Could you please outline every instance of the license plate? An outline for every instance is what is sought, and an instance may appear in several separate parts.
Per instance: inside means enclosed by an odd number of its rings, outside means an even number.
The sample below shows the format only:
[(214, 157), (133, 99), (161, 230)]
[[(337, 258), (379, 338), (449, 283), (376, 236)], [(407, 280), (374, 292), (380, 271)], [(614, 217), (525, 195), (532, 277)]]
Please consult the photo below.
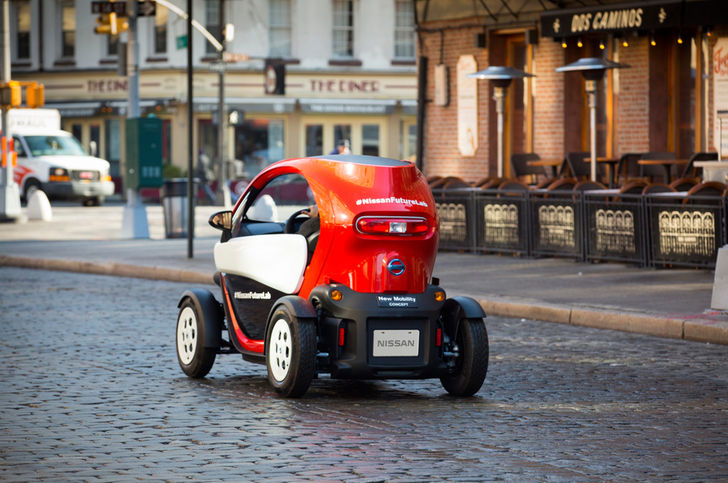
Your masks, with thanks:
[(414, 357), (418, 356), (420, 330), (373, 330), (373, 357)]

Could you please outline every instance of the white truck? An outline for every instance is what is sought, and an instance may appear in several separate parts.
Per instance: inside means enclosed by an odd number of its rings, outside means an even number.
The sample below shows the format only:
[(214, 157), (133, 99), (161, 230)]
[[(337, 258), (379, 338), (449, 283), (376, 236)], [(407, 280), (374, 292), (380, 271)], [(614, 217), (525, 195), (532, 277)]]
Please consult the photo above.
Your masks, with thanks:
[(14, 179), (18, 185), (22, 198), (27, 200), (34, 190), (42, 190), (52, 199), (80, 200), (84, 205), (90, 206), (102, 204), (106, 196), (113, 194), (114, 186), (109, 174), (110, 165), (108, 161), (89, 155), (74, 136), (61, 129), (59, 110), (53, 109), (10, 109), (9, 114), (9, 123), (15, 151), (17, 155), (17, 165), (14, 169)]

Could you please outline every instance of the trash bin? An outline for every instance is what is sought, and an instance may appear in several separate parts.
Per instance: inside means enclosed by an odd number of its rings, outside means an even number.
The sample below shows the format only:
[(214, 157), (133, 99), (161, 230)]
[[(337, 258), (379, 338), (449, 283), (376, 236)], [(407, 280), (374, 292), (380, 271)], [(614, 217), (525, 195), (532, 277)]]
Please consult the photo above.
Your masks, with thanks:
[[(182, 238), (187, 237), (188, 213), (187, 178), (163, 179), (161, 194), (166, 238)], [(193, 181), (193, 203), (196, 203), (196, 199), (199, 180), (195, 178)]]

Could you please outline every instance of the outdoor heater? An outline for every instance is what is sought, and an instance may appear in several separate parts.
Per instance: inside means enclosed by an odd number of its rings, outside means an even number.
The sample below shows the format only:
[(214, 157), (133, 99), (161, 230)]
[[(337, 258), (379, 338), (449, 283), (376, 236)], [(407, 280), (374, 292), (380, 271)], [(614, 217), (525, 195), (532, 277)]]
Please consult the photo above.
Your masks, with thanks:
[(630, 67), (626, 64), (622, 64), (605, 59), (592, 57), (588, 58), (582, 58), (574, 62), (555, 69), (558, 72), (565, 72), (578, 71), (582, 73), (586, 83), (586, 91), (588, 95), (588, 105), (590, 112), (590, 143), (591, 165), (591, 180), (596, 182), (596, 161), (597, 157), (596, 146), (596, 100), (597, 82), (603, 78), (604, 72), (608, 69)]
[(496, 102), (497, 124), (497, 177), (503, 178), (503, 116), (504, 108), (505, 90), (510, 84), (513, 79), (518, 79), (528, 77), (534, 77), (534, 75), (512, 67), (496, 66), (490, 66), (483, 70), (475, 73), (467, 75), (471, 78), (492, 80), (494, 87), (494, 99)]

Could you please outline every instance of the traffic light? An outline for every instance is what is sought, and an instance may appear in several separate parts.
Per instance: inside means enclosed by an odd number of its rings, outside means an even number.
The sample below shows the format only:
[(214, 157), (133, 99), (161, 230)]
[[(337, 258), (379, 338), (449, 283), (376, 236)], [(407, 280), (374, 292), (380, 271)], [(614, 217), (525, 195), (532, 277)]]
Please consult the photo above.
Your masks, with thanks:
[(265, 94), (274, 95), (285, 95), (285, 76), (286, 72), (284, 63), (278, 59), (265, 59), (264, 76), (264, 84)]
[(32, 83), (26, 87), (26, 105), (30, 108), (38, 108), (44, 106), (44, 85), (42, 84)]
[(0, 106), (6, 108), (19, 107), (22, 103), (22, 91), (21, 84), (16, 81), (9, 81), (5, 83), (0, 83)]
[(94, 30), (96, 34), (102, 34), (117, 35), (128, 30), (128, 21), (126, 17), (118, 17), (115, 12), (111, 12), (111, 13), (99, 15), (96, 20), (96, 26)]

